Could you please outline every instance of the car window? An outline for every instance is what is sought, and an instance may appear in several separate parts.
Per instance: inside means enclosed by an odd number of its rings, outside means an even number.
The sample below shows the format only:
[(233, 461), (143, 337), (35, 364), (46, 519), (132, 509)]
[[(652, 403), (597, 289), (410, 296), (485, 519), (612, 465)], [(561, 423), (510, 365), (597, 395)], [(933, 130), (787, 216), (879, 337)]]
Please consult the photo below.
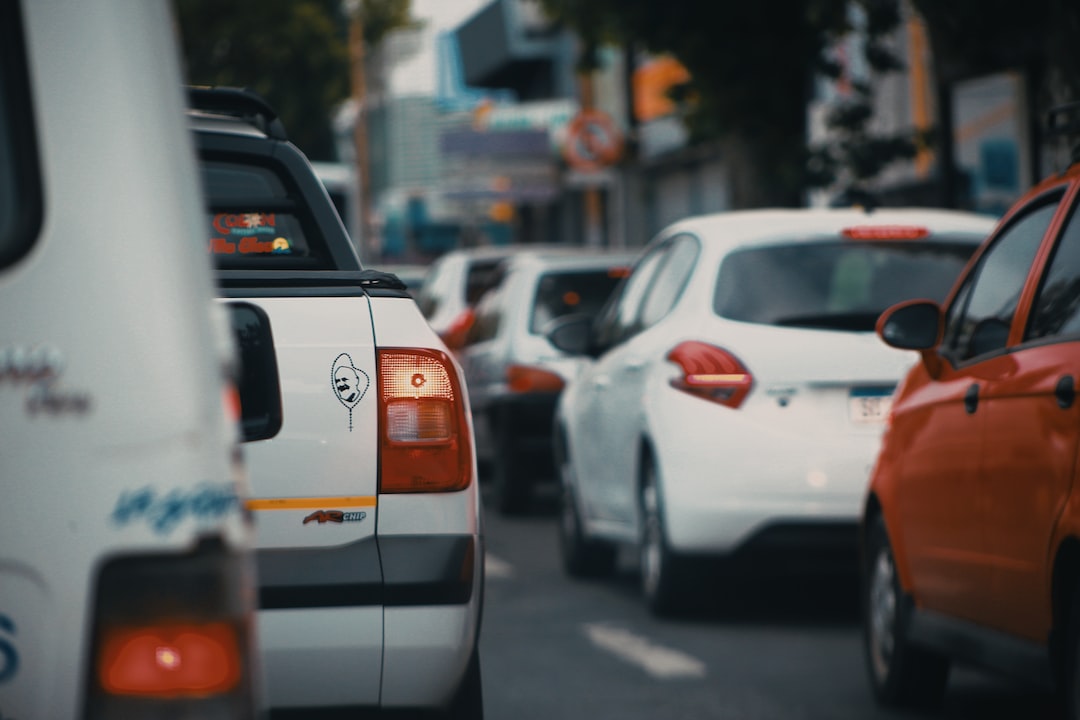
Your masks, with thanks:
[(419, 308), (424, 317), (429, 320), (433, 317), (441, 306), (443, 298), (447, 297), (452, 291), (453, 274), (452, 270), (453, 266), (449, 259), (444, 257), (433, 263), (422, 283), (416, 301)]
[(218, 161), (202, 161), (203, 186), (209, 201), (208, 227), (209, 239), (208, 249), (220, 269), (328, 269), (332, 267), (328, 251), (305, 210), (306, 205), (295, 191), (270, 167)]
[(971, 286), (951, 305), (946, 322), (946, 341), (942, 351), (951, 361), (960, 362), (1003, 349), (1006, 345), (1011, 323), (1033, 260), (1058, 206), (1059, 195), (1019, 217), (997, 236), (993, 244), (981, 257), (978, 265), (972, 272)]
[(18, 3), (0, 3), (0, 120), (0, 269), (10, 265), (28, 252), (38, 234), (41, 221), (42, 200), (31, 102), (27, 79), (27, 69), (22, 37), (22, 23)]
[(1033, 310), (1024, 339), (1029, 340), (1059, 336), (1076, 336), (1080, 331), (1080, 213), (1074, 209), (1054, 249), (1034, 302)]
[(538, 279), (532, 307), (529, 330), (533, 334), (544, 334), (552, 321), (571, 314), (582, 314), (594, 316), (599, 312), (623, 276), (619, 268), (591, 270), (555, 271), (542, 274)]
[(476, 260), (471, 263), (467, 272), (465, 301), (467, 305), (473, 305), (481, 298), (486, 291), (500, 283), (502, 274), (500, 267), (501, 263), (500, 259), (492, 260)]
[(597, 323), (594, 344), (600, 351), (605, 350), (624, 340), (632, 334), (643, 298), (663, 258), (671, 246), (665, 243), (655, 247), (639, 260), (629, 276), (618, 288), (603, 310)]
[(675, 238), (662, 268), (659, 269), (643, 304), (639, 324), (642, 329), (651, 326), (667, 315), (679, 298), (692, 271), (700, 250), (699, 242), (691, 236), (685, 235)]
[(490, 290), (481, 297), (475, 306), (475, 317), (466, 334), (465, 345), (471, 345), (492, 340), (497, 336), (501, 327), (505, 308), (504, 297), (506, 285), (501, 285)]
[(872, 332), (880, 314), (894, 304), (909, 299), (924, 298), (942, 302), (978, 245), (976, 237), (931, 236), (917, 241), (851, 241), (829, 238), (818, 241), (765, 246), (733, 251), (720, 263), (714, 295), (714, 312), (727, 319), (762, 324), (860, 332)]

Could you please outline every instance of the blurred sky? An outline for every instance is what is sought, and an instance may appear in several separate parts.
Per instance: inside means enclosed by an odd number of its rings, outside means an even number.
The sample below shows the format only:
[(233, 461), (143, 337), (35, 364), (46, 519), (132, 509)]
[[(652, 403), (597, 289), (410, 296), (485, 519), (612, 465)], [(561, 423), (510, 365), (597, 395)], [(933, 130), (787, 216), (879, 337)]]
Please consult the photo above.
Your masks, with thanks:
[(419, 47), (414, 54), (410, 52), (391, 72), (390, 81), (394, 94), (401, 95), (421, 94), (433, 95), (436, 87), (436, 63), (435, 44), (438, 34), (455, 28), (490, 0), (412, 0), (412, 13), (415, 18), (425, 21), (425, 26), (420, 35)]

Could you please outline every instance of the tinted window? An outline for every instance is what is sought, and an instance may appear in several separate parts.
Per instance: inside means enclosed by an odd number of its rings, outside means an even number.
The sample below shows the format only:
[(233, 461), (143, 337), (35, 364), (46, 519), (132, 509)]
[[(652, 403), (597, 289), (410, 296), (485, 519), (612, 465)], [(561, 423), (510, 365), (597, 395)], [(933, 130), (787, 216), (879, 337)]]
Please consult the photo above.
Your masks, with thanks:
[(484, 294), (488, 290), (499, 284), (502, 274), (500, 268), (501, 259), (478, 261), (471, 262), (467, 273), (466, 284), (466, 305), (474, 305)]
[(572, 314), (597, 315), (624, 274), (616, 269), (602, 270), (550, 272), (541, 276), (538, 281), (529, 328), (532, 334), (543, 334), (553, 320)]
[(491, 340), (497, 336), (502, 323), (502, 319), (505, 309), (503, 298), (505, 287), (495, 287), (485, 294), (475, 306), (475, 317), (466, 334), (465, 344), (470, 345)]
[(206, 161), (202, 166), (203, 185), (211, 208), (208, 217), (208, 249), (218, 266), (224, 269), (328, 269), (332, 267), (327, 249), (297, 192), (270, 167)]
[(33, 118), (30, 102), (25, 55), (22, 40), (22, 22), (17, 2), (0, 3), (0, 268), (7, 266), (26, 253), (36, 238), (41, 220), (41, 196)]
[(670, 246), (663, 243), (647, 253), (635, 266), (630, 275), (618, 288), (598, 320), (594, 344), (599, 350), (605, 350), (633, 334), (636, 330), (636, 323), (643, 298), (662, 260)]
[(1063, 335), (1075, 335), (1080, 332), (1080, 222), (1079, 213), (1074, 211), (1053, 252), (1048, 269), (1036, 297), (1026, 339), (1033, 339)]
[(965, 288), (964, 303), (954, 302), (947, 320), (945, 352), (953, 361), (960, 361), (1002, 349), (1006, 346), (1009, 329), (1032, 262), (1057, 208), (1058, 198), (1020, 217), (1001, 233), (980, 260), (974, 271), (970, 289)]
[(687, 235), (674, 240), (663, 266), (658, 272), (642, 308), (640, 323), (641, 327), (650, 327), (664, 317), (674, 306), (681, 294), (697, 259), (699, 248), (698, 242)]
[(915, 241), (877, 241), (873, 242), (829, 241), (749, 248), (731, 253), (720, 265), (714, 300), (714, 312), (728, 319), (762, 324), (872, 332), (878, 317), (885, 309), (906, 299), (924, 298), (942, 302), (977, 246), (976, 242), (950, 242), (946, 237)]

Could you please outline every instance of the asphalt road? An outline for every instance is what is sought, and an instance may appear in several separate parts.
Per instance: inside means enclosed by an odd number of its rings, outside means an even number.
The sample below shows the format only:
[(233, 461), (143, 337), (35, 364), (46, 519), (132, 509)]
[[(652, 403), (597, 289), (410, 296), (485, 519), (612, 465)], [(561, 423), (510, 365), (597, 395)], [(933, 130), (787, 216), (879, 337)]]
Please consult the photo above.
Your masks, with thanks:
[[(743, 589), (739, 600), (720, 610), (705, 610), (672, 620), (652, 618), (638, 597), (633, 557), (623, 557), (616, 577), (600, 581), (575, 581), (563, 576), (558, 560), (554, 503), (547, 501), (527, 517), (504, 518), (489, 510), (485, 517), (488, 548), (486, 597), (481, 644), (486, 719), (491, 720), (637, 720), (774, 720), (846, 719), (920, 717), (877, 709), (867, 684), (861, 651), (854, 581), (824, 584), (780, 578)], [(1057, 718), (1052, 697), (961, 667), (954, 670), (943, 708), (928, 717), (971, 720)]]

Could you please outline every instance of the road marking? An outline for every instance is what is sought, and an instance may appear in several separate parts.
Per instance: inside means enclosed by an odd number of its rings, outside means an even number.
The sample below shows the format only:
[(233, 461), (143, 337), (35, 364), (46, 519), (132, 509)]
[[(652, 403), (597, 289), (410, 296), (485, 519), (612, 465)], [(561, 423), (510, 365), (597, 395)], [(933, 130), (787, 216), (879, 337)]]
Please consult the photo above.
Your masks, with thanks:
[(489, 553), (485, 553), (485, 571), (488, 578), (508, 578), (513, 577), (514, 573), (513, 567), (507, 562)]
[(636, 635), (627, 630), (598, 623), (587, 623), (582, 626), (586, 635), (595, 645), (610, 652), (626, 662), (639, 666), (654, 677), (665, 679), (685, 677), (701, 678), (706, 676), (706, 667), (703, 662), (683, 652), (653, 644), (648, 639)]

